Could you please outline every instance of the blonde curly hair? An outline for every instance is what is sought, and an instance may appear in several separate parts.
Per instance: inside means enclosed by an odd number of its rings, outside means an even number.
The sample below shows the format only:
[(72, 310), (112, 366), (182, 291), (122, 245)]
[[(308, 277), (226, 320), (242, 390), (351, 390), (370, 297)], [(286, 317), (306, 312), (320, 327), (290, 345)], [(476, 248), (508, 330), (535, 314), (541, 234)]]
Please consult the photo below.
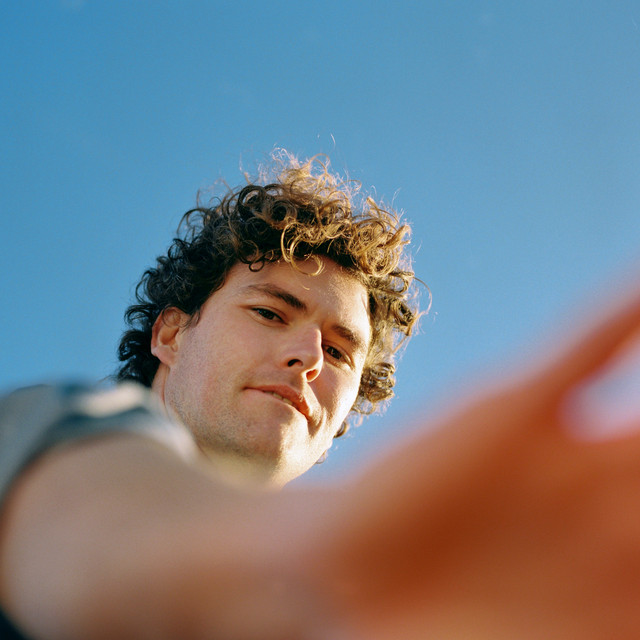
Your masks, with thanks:
[[(197, 322), (200, 309), (212, 293), (223, 286), (227, 273), (236, 263), (244, 263), (258, 270), (267, 263), (283, 260), (296, 267), (298, 261), (320, 257), (328, 257), (359, 279), (368, 291), (372, 335), (356, 401), (352, 409), (353, 414), (370, 414), (393, 395), (395, 366), (394, 359), (400, 345), (411, 334), (419, 315), (412, 288), (414, 276), (406, 249), (410, 230), (393, 210), (384, 208), (371, 197), (362, 196), (356, 183), (342, 179), (330, 171), (328, 160), (320, 155), (302, 162), (285, 151), (278, 151), (257, 180), (227, 193), (207, 206), (199, 205), (185, 214), (167, 254), (159, 257), (156, 266), (147, 270), (136, 288), (136, 303), (127, 309), (125, 317), (130, 328), (123, 334), (118, 351), (122, 364), (116, 374), (118, 380), (133, 379), (147, 386), (151, 385), (160, 362), (150, 352), (152, 326), (161, 312), (175, 306)], [(346, 432), (345, 424), (337, 435)]]

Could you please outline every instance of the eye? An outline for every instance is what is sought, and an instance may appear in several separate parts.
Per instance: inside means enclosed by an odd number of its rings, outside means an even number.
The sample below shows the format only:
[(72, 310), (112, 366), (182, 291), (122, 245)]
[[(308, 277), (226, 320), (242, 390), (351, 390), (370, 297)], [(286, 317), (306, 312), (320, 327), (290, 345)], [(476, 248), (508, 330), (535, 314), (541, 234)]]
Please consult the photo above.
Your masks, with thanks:
[(336, 360), (341, 361), (345, 359), (344, 355), (341, 351), (334, 347), (329, 345), (325, 346), (325, 350), (330, 356)]
[(256, 307), (251, 310), (261, 317), (269, 321), (282, 321), (282, 318), (277, 314), (271, 310), (266, 308)]

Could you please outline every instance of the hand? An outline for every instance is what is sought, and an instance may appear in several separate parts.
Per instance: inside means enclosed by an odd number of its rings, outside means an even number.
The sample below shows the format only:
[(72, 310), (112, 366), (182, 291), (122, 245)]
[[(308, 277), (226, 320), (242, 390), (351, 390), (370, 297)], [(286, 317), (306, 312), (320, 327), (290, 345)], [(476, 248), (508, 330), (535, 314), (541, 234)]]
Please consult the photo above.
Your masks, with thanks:
[(474, 396), (426, 431), (368, 470), (354, 491), (346, 493), (342, 512), (326, 526), (327, 551), (317, 567), (353, 625), (366, 638), (498, 640), (503, 639), (636, 639), (640, 631), (640, 435), (635, 433), (597, 442), (576, 438), (569, 428), (567, 405), (572, 395), (589, 377), (601, 374), (640, 328), (640, 295), (635, 296), (562, 348), (552, 348), (546, 362), (516, 379)]

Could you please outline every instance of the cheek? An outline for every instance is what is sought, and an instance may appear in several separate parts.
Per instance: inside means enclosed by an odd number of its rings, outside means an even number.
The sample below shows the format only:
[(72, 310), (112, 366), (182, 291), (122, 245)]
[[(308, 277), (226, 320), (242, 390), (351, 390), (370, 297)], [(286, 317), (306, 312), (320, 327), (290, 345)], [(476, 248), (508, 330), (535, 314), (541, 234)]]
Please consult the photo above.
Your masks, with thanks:
[[(221, 354), (216, 352), (216, 344), (198, 334), (192, 334), (188, 339), (183, 341), (180, 347), (180, 354), (173, 372), (174, 384), (180, 387), (182, 393), (187, 395), (198, 401), (202, 401), (201, 395), (206, 393), (206, 389), (210, 388), (215, 382), (216, 371), (225, 368), (225, 363), (221, 361)], [(214, 366), (213, 363), (219, 363), (221, 367)]]
[(351, 375), (337, 375), (332, 382), (332, 388), (334, 389), (331, 406), (334, 418), (341, 423), (346, 417), (352, 408), (357, 396), (360, 380)]

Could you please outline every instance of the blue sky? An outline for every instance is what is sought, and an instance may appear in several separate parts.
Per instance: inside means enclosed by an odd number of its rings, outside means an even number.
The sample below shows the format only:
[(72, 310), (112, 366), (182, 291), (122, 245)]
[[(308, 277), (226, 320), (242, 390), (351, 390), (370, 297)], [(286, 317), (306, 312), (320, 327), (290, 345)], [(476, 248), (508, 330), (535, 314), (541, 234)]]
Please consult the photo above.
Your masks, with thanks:
[(311, 479), (331, 479), (407, 432), (408, 415), (429, 415), (468, 381), (497, 373), (503, 360), (527, 360), (541, 339), (578, 305), (587, 311), (600, 305), (600, 292), (619, 287), (620, 276), (637, 262), (640, 232), (640, 2), (608, 1), (514, 3), (505, 1), (411, 2), (233, 2), (122, 0), (6, 0), (0, 8), (0, 84), (0, 209), (2, 217), (2, 346), (0, 388), (59, 378), (98, 379), (113, 371), (123, 313), (139, 275), (168, 244), (182, 213), (194, 204), (196, 193), (222, 177), (233, 186), (277, 145), (304, 156), (327, 152), (333, 165), (402, 210), (414, 229), (416, 271), (433, 292), (433, 309), (400, 363), (396, 401), (385, 417), (366, 423), (336, 445), (326, 464), (312, 471)]

